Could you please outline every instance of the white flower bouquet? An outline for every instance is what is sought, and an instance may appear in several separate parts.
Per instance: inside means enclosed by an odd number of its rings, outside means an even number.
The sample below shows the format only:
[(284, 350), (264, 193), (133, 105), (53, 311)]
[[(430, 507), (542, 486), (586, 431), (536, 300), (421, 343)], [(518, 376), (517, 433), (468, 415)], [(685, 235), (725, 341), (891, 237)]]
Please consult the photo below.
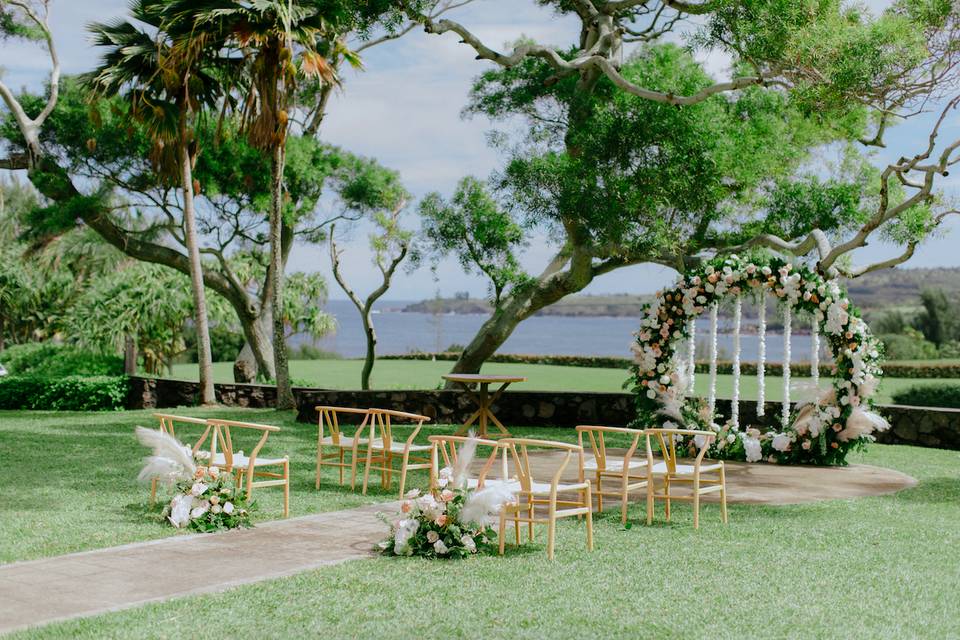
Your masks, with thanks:
[(507, 483), (493, 481), (484, 488), (476, 490), (467, 488), (466, 471), (473, 457), (476, 442), (468, 441), (461, 452), (455, 469), (445, 468), (439, 472), (435, 491), (423, 494), (418, 488), (408, 492), (401, 503), (400, 512), (391, 519), (383, 514), (377, 514), (390, 528), (389, 536), (376, 546), (385, 555), (437, 558), (464, 558), (473, 554), (493, 552), (497, 545), (497, 535), (492, 525), (496, 522), (503, 504), (515, 498)]
[(210, 456), (194, 458), (190, 449), (168, 434), (156, 430), (137, 427), (137, 436), (141, 443), (153, 450), (153, 455), (146, 457), (138, 479), (142, 481), (156, 480), (165, 485), (173, 488), (174, 494), (169, 503), (163, 508), (162, 517), (176, 528), (189, 528), (195, 531), (208, 532), (250, 526), (250, 513), (255, 507), (254, 503), (249, 504), (245, 493), (237, 488), (232, 474), (222, 472), (218, 467), (206, 465)]

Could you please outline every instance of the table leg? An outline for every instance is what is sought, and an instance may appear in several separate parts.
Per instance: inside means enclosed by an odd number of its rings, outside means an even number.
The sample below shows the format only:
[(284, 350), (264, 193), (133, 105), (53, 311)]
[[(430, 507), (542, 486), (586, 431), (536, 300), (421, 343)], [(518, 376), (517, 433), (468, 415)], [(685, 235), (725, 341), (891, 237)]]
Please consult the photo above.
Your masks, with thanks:
[(488, 383), (481, 383), (479, 393), (480, 412), (479, 423), (479, 432), (478, 437), (485, 440), (487, 437), (487, 417), (491, 414), (489, 410), (489, 395), (488, 391), (489, 385)]

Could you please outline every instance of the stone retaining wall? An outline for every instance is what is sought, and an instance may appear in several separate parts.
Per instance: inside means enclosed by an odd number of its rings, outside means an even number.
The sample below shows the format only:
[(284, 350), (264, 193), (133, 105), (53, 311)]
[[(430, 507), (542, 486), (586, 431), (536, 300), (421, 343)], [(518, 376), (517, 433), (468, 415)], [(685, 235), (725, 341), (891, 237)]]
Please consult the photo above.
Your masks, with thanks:
[[(634, 398), (626, 393), (556, 392), (542, 391), (507, 391), (497, 402), (493, 410), (505, 425), (572, 427), (579, 424), (626, 425), (634, 418)], [(320, 405), (387, 408), (420, 413), (439, 423), (462, 423), (474, 412), (475, 405), (466, 393), (455, 390), (330, 390), (294, 388), (298, 409), (298, 421), (315, 424), (317, 417), (314, 407)], [(891, 430), (878, 435), (878, 441), (885, 443), (909, 444), (960, 450), (960, 409), (941, 409), (892, 405), (882, 405), (879, 410), (891, 421)], [(173, 380), (132, 377), (127, 406), (132, 409), (166, 408), (195, 405), (199, 392), (199, 383)], [(269, 385), (237, 384), (215, 384), (217, 401), (228, 406), (260, 408), (273, 406), (276, 398), (275, 388)], [(765, 418), (757, 420), (755, 402), (741, 402), (740, 413), (742, 423), (772, 425), (779, 415), (780, 403), (766, 402)], [(717, 403), (719, 412), (729, 415), (730, 401), (719, 399)]]

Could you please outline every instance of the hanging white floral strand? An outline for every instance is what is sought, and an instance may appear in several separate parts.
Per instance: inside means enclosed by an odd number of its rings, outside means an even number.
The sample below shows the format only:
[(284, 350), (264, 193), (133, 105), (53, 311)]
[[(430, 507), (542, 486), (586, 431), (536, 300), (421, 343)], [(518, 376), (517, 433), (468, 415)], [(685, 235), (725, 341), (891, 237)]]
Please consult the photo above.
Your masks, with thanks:
[(788, 304), (785, 309), (783, 330), (784, 334), (784, 349), (782, 370), (783, 382), (783, 396), (781, 421), (784, 429), (789, 428), (790, 410), (790, 390), (792, 325), (792, 307)]
[(820, 349), (819, 328), (817, 319), (815, 315), (812, 321), (811, 334), (812, 351), (811, 356), (811, 377), (814, 390), (814, 404), (819, 407), (819, 355)]
[(718, 304), (714, 303), (710, 309), (710, 335), (709, 356), (710, 360), (709, 369), (709, 374), (710, 378), (709, 383), (708, 406), (709, 411), (712, 421), (715, 411), (716, 399), (717, 359), (717, 333), (718, 311)]
[(733, 384), (732, 395), (731, 418), (734, 429), (739, 429), (739, 408), (740, 386), (741, 368), (740, 364), (741, 356), (741, 330), (742, 300), (740, 296), (736, 296), (734, 307), (733, 330)]
[(757, 416), (761, 417), (765, 415), (765, 369), (766, 347), (766, 288), (761, 288), (758, 312), (758, 354), (757, 377), (758, 390), (757, 399)]
[(696, 374), (696, 319), (690, 319), (688, 329), (689, 334), (688, 341), (688, 376), (689, 382), (687, 392), (687, 396), (693, 397)]

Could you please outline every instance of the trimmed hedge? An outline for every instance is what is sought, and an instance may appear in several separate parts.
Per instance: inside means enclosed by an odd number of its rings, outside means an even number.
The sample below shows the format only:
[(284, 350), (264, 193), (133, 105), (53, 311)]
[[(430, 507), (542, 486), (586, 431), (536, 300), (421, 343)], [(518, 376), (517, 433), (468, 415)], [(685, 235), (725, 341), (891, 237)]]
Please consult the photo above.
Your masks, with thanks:
[(47, 377), (78, 376), (118, 376), (124, 373), (123, 358), (113, 355), (107, 355), (85, 351), (72, 346), (47, 342), (37, 342), (10, 346), (0, 353), (0, 361), (11, 374)]
[[(626, 369), (634, 363), (631, 359), (620, 357), (514, 354), (495, 354), (486, 361), (497, 363), (541, 364), (569, 366)], [(923, 363), (903, 363), (891, 361), (880, 364), (886, 377), (921, 379), (940, 378), (960, 378), (960, 363), (933, 360)], [(417, 352), (415, 353), (378, 356), (381, 360), (426, 360), (455, 361), (461, 354), (454, 352), (430, 353)], [(791, 377), (810, 377), (810, 363), (794, 362), (791, 367)], [(774, 362), (766, 362), (765, 372), (772, 376), (782, 376), (782, 364)], [(741, 375), (756, 375), (756, 362), (741, 362)], [(718, 374), (732, 374), (732, 361), (718, 361)], [(822, 363), (819, 368), (822, 377), (832, 377), (832, 364)], [(698, 361), (696, 365), (696, 373), (709, 373), (709, 364), (705, 361)]]
[(93, 377), (71, 376), (55, 378), (38, 376), (0, 376), (0, 409), (21, 410), (98, 411), (124, 410), (130, 384), (127, 376), (105, 376)]
[(931, 385), (911, 387), (898, 391), (892, 395), (893, 403), (900, 405), (945, 408), (960, 408), (960, 384), (942, 384), (938, 385)]

